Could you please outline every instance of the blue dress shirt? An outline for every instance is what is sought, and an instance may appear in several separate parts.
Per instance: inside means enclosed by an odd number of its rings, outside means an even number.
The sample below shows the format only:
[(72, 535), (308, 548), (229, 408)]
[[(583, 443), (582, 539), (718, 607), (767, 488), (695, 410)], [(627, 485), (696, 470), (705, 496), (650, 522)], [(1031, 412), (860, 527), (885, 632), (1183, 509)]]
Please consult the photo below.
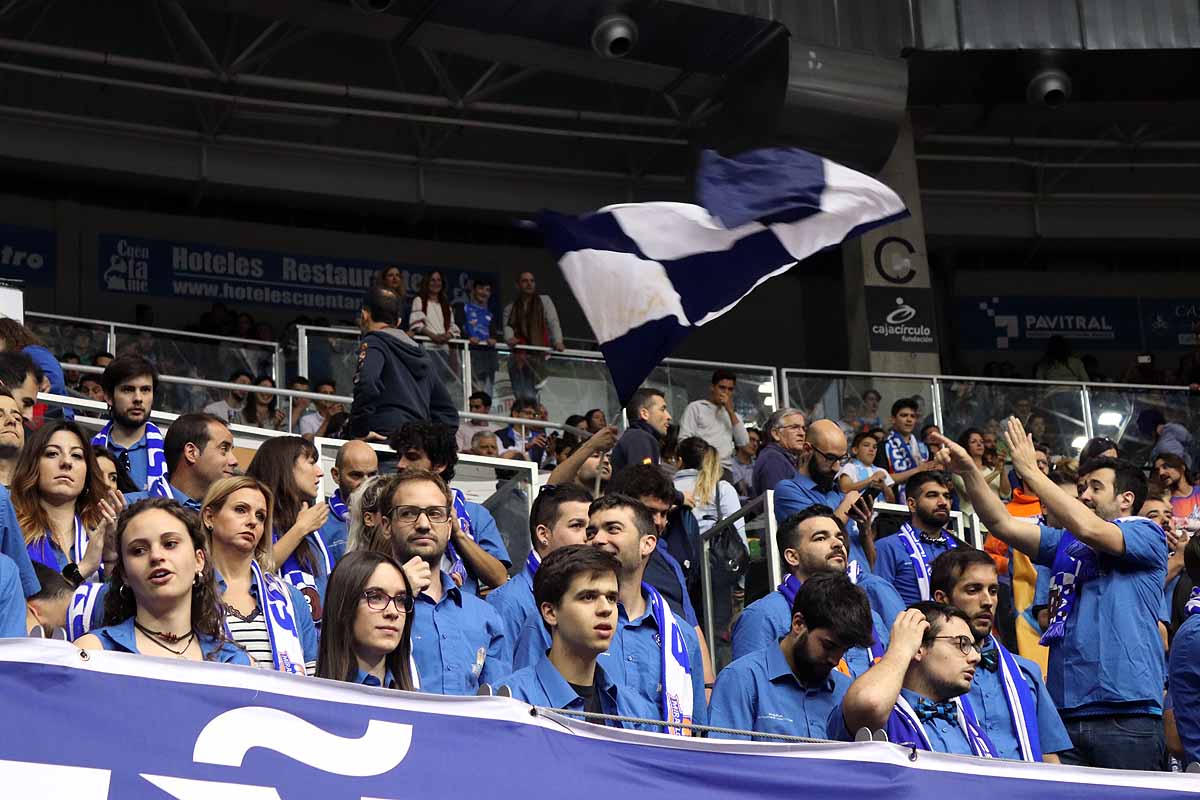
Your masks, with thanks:
[(416, 597), (412, 630), (412, 649), (421, 684), (421, 691), (437, 694), (460, 695), (475, 695), (481, 683), (499, 685), (511, 671), (512, 660), (510, 646), (504, 637), (502, 623), (495, 610), (482, 600), (459, 589), (445, 572), (438, 572), (438, 579), (442, 581), (443, 597), (437, 604), (425, 591)]
[[(136, 643), (134, 617), (130, 617), (119, 624), (98, 629), (92, 632), (100, 641), (105, 650), (133, 653), (139, 653)], [(217, 640), (197, 633), (196, 639), (206, 660), (217, 662), (251, 666), (250, 658), (244, 650), (233, 642), (224, 640), (218, 646)], [(170, 656), (164, 649), (162, 652), (151, 652), (144, 655), (163, 656)]]
[[(1013, 716), (1004, 693), (1002, 677), (999, 666), (994, 672), (978, 664), (969, 697), (980, 727), (994, 745), (996, 758), (1022, 760)], [(1064, 725), (1044, 684), (1039, 665), (1014, 653), (1013, 657), (1032, 694), (1035, 703), (1040, 747), (1043, 754), (1063, 752), (1073, 747)]]
[(1185, 765), (1200, 760), (1200, 615), (1190, 614), (1177, 631), (1171, 645), (1169, 667), (1171, 701), (1175, 715), (1177, 729), (1185, 754)]
[(0, 638), (20, 638), (27, 635), (26, 624), (26, 604), (21, 582), (20, 571), (16, 563), (6, 555), (0, 554)]
[(527, 620), (531, 617), (540, 618), (534, 599), (532, 581), (527, 568), (523, 568), (503, 585), (491, 591), (486, 597), (486, 601), (500, 616), (506, 640), (514, 644), (519, 641), (521, 632)]
[[(585, 711), (585, 703), (545, 654), (535, 665), (514, 672), (504, 682), (511, 691), (512, 697), (535, 706), (574, 711)], [(624, 708), (619, 690), (602, 668), (597, 664), (594, 675), (594, 684), (602, 714), (633, 716), (632, 709)]]
[[(944, 753), (973, 756), (974, 752), (965, 734), (956, 721), (951, 721), (938, 717), (920, 722), (929, 741), (931, 751)], [(830, 739), (850, 742), (854, 740), (854, 733), (847, 730), (840, 704), (832, 710), (827, 725), (827, 734)], [(915, 708), (923, 696), (908, 689), (901, 689), (901, 695)]]
[[(483, 505), (466, 500), (467, 512), (473, 529), (474, 539), (483, 550), (498, 559), (506, 568), (511, 567), (511, 560), (493, 516)], [(478, 579), (468, 566), (462, 587), (463, 591), (478, 596)]]
[[(917, 575), (907, 550), (897, 533), (876, 541), (876, 560), (874, 574), (890, 582), (896, 590), (906, 606), (922, 601)], [(922, 540), (921, 543), (926, 553), (927, 567), (941, 554), (951, 549), (947, 533), (943, 532), (943, 543), (935, 544)]]
[[(780, 525), (789, 516), (813, 505), (825, 505), (835, 510), (845, 498), (845, 494), (835, 487), (828, 492), (821, 491), (810, 477), (798, 474), (795, 478), (780, 482), (775, 488), (774, 506), (776, 522)], [(858, 562), (864, 574), (872, 572), (872, 568), (862, 547), (861, 536), (855, 521), (849, 519), (845, 525), (849, 540), (849, 558)]]

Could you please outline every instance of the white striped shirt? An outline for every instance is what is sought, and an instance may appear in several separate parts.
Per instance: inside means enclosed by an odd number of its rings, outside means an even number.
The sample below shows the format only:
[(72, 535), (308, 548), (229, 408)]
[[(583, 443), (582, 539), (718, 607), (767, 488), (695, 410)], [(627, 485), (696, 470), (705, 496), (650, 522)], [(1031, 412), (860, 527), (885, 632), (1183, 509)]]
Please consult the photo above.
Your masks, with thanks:
[[(245, 649), (255, 667), (274, 670), (274, 657), (265, 619), (260, 608), (256, 608), (246, 621), (239, 616), (226, 610), (225, 621), (232, 640)], [(305, 673), (310, 676), (315, 674), (316, 662), (305, 662)]]

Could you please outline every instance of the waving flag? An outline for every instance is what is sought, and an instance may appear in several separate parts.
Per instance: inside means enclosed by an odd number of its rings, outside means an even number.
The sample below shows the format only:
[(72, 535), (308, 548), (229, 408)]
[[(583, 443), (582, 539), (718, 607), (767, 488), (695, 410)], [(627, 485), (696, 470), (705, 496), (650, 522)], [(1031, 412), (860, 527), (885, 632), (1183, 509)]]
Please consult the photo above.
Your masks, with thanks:
[(757, 150), (730, 160), (705, 150), (697, 178), (701, 205), (664, 202), (613, 205), (579, 218), (546, 211), (538, 219), (548, 247), (557, 255), (562, 271), (597, 338), (622, 403), (626, 402), (662, 358), (667, 357), (693, 326), (704, 325), (730, 310), (758, 285), (814, 253), (909, 214), (898, 195), (879, 181), (801, 149)]

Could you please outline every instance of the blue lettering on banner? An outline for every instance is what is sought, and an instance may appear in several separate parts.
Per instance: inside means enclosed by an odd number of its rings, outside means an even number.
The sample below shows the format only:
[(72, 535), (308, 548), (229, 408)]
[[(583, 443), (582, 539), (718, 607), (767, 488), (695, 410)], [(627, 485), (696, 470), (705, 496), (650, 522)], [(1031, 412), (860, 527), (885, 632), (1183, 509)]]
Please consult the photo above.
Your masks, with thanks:
[[(11, 726), (0, 740), (0, 784), (9, 798), (79, 797), (91, 800), (299, 800), (307, 798), (395, 800), (446, 795), (448, 774), (456, 771), (458, 793), (516, 795), (523, 799), (701, 797), (711, 800), (780, 797), (832, 800), (873, 794), (883, 785), (895, 800), (935, 797), (1052, 797), (1056, 800), (1169, 800), (1194, 790), (1194, 776), (1146, 772), (1125, 773), (921, 753), (911, 762), (908, 748), (886, 743), (780, 745), (695, 739), (613, 729), (531, 713), (527, 704), (501, 697), (452, 698), (372, 688), (245, 667), (173, 661), (128, 654), (91, 651), (85, 661), (69, 643), (13, 639), (0, 641), (0, 691)], [(64, 733), (95, 731), (82, 747), (63, 747)]]
[[(401, 265), (407, 293), (415, 292), (422, 276), (436, 268), (429, 266), (415, 266), (389, 261), (318, 257), (205, 244), (145, 239), (130, 236), (101, 234), (98, 238), (98, 278), (100, 290), (119, 293), (230, 303), (283, 306), (298, 309), (350, 313), (359, 310), (362, 297), (381, 270), (390, 265)], [(439, 268), (445, 280), (447, 293), (452, 303), (466, 301), (471, 278), (484, 272)], [(493, 308), (498, 309), (499, 296), (493, 291)]]
[(0, 277), (21, 280), (27, 287), (54, 287), (56, 280), (56, 237), (53, 231), (0, 224)]
[(1044, 350), (1047, 339), (1060, 335), (1088, 349), (1112, 349), (1135, 350), (1140, 348), (1138, 304), (1135, 298), (1064, 297), (1023, 297), (959, 297), (957, 324), (959, 346), (965, 350), (1003, 351), (1008, 350)]

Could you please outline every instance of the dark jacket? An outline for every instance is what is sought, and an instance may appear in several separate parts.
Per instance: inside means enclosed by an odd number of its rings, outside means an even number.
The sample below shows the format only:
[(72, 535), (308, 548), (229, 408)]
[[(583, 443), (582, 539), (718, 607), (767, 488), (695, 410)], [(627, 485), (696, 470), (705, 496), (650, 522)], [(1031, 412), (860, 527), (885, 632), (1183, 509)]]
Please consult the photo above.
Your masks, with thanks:
[(776, 442), (772, 441), (761, 448), (756, 457), (752, 478), (754, 496), (760, 495), (775, 488), (778, 483), (784, 480), (794, 479), (798, 473), (797, 461), (793, 455)]
[(645, 464), (659, 464), (661, 453), (658, 434), (646, 421), (638, 419), (622, 435), (610, 455), (613, 475), (626, 466)]
[(443, 383), (437, 377), (427, 353), (413, 340), (396, 328), (388, 328), (366, 334), (360, 345), (359, 361), (355, 376), (350, 422), (351, 436), (362, 437), (373, 431), (388, 437), (406, 422), (427, 421), (458, 427), (458, 412)]

